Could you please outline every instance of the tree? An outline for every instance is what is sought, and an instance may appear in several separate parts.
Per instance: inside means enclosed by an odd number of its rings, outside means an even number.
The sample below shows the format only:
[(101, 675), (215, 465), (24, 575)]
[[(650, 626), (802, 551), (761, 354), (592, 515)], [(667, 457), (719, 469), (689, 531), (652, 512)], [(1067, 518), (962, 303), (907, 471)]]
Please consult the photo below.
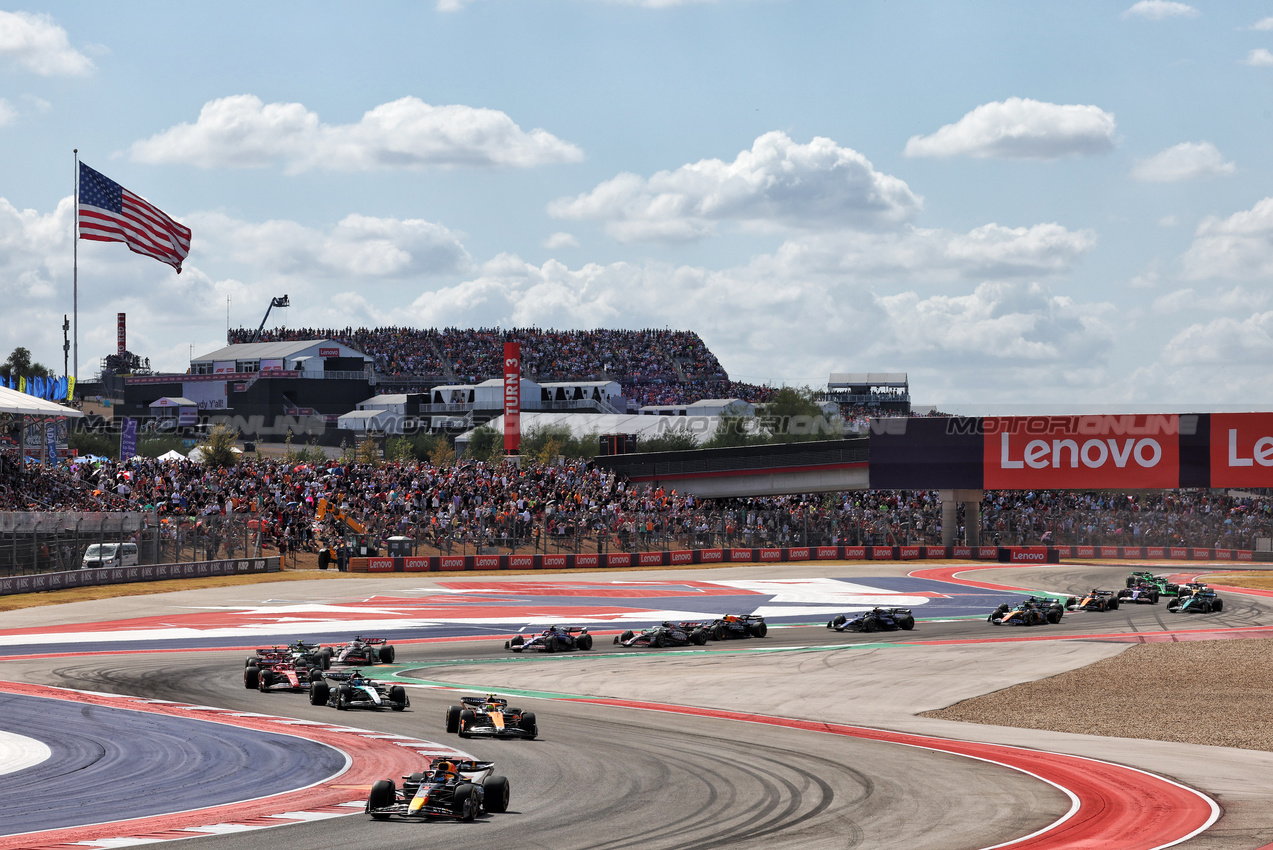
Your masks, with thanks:
[(839, 436), (839, 430), (825, 415), (815, 399), (813, 391), (807, 387), (798, 389), (785, 387), (776, 392), (769, 402), (764, 404), (757, 418), (772, 442), (794, 442)]
[(355, 459), (357, 463), (373, 466), (378, 466), (381, 460), (380, 451), (376, 440), (373, 436), (367, 435), (357, 445), (355, 453)]
[(484, 425), (475, 429), (467, 447), (467, 455), (472, 458), (483, 460), (491, 460), (498, 455), (502, 460), (503, 454), (502, 436), (489, 426)]
[(238, 459), (238, 454), (234, 450), (238, 436), (238, 431), (219, 423), (210, 430), (206, 439), (201, 448), (205, 465), (215, 467), (225, 468), (235, 465)]
[(456, 454), (450, 443), (444, 440), (439, 440), (432, 449), (429, 456), (429, 461), (436, 467), (442, 469), (448, 468), (454, 464), (456, 460)]
[(6, 377), (52, 377), (54, 373), (47, 367), (39, 363), (33, 363), (30, 352), (27, 348), (19, 346), (13, 350), (6, 361), (0, 365), (0, 372)]
[(673, 431), (650, 437), (639, 437), (637, 443), (637, 452), (664, 452), (690, 450), (699, 448), (698, 442), (693, 435), (685, 431)]

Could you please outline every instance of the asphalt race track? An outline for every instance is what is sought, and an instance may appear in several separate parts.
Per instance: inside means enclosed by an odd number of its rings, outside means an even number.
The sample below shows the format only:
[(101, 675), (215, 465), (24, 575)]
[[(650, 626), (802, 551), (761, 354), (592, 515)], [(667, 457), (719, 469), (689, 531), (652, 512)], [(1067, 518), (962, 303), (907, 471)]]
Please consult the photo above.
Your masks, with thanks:
[[(1107, 658), (1134, 641), (1198, 637), (1222, 628), (1256, 636), (1273, 629), (1273, 599), (1225, 594), (1225, 612), (1209, 616), (1167, 615), (1164, 604), (1068, 615), (1056, 626), (1000, 629), (984, 622), (988, 607), (1015, 594), (987, 589), (961, 590), (904, 577), (915, 565), (871, 563), (532, 577), (535, 582), (568, 584), (565, 595), (526, 592), (526, 576), (446, 576), (454, 612), (454, 585), (472, 579), (481, 595), (506, 580), (538, 622), (557, 619), (553, 598), (574, 610), (597, 607), (592, 585), (622, 580), (660, 583), (793, 581), (787, 594), (748, 592), (774, 625), (766, 638), (663, 651), (612, 647), (609, 635), (640, 620), (642, 609), (744, 613), (743, 597), (678, 602), (676, 596), (626, 597), (617, 621), (589, 623), (598, 637), (591, 652), (517, 657), (502, 648), (512, 629), (500, 622), (454, 624), (383, 600), (426, 599), (433, 614), (440, 584), (418, 577), (235, 587), (0, 614), (0, 679), (271, 714), (436, 741), (494, 761), (513, 786), (510, 811), (471, 824), (374, 822), (359, 814), (272, 830), (267, 841), (278, 850), (335, 846), (420, 847), (446, 844), (557, 848), (841, 847), (986, 848), (1045, 831), (1013, 847), (1063, 847), (1096, 837), (1107, 847), (1156, 847), (1186, 836), (1194, 823), (1206, 830), (1179, 847), (1259, 848), (1273, 840), (1273, 753), (958, 724), (915, 717), (914, 713)], [(241, 684), (243, 648), (331, 630), (330, 618), (363, 628), (375, 607), (385, 611), (373, 633), (393, 636), (398, 659), (374, 675), (399, 677), (409, 686), (412, 708), (406, 712), (339, 712), (310, 705), (302, 694), (248, 692)], [(94, 635), (90, 655), (74, 655), (85, 643), (11, 639), (26, 633), (84, 634), (85, 625), (122, 617), (181, 627), (190, 610), (252, 611), (252, 635), (186, 636), (240, 648), (229, 650), (129, 652), (138, 634)], [(902, 596), (929, 593), (914, 631), (876, 634), (833, 633), (824, 628), (829, 602), (812, 592), (838, 578)], [(444, 710), (459, 697), (450, 687), (496, 690), (537, 713), (542, 737), (534, 741), (459, 740), (443, 731)], [(985, 583), (1059, 592), (1120, 586), (1130, 565), (980, 570), (965, 577)], [(291, 622), (280, 639), (256, 640), (273, 594)], [(260, 847), (266, 838), (254, 831), (196, 839), (200, 848)], [(258, 764), (235, 763), (232, 744), (206, 750), (258, 789)], [(1159, 783), (1138, 797), (1101, 797), (1110, 787), (1136, 784)], [(294, 604), (315, 593), (326, 612), (300, 616)], [(916, 735), (975, 742), (962, 755), (939, 751), (945, 743)], [(1102, 761), (1138, 768), (1186, 787), (1127, 771), (1121, 780)], [(46, 740), (26, 723), (6, 718), (0, 728)], [(0, 783), (32, 779), (49, 761), (0, 778)], [(181, 799), (183, 783), (168, 771), (167, 793)], [(1100, 762), (1082, 762), (1048, 753), (1096, 754)], [(1038, 777), (1056, 771), (1067, 777), (1060, 788)], [(403, 644), (403, 630), (434, 637)], [(235, 631), (222, 620), (203, 628)], [(457, 639), (464, 629), (487, 639)]]

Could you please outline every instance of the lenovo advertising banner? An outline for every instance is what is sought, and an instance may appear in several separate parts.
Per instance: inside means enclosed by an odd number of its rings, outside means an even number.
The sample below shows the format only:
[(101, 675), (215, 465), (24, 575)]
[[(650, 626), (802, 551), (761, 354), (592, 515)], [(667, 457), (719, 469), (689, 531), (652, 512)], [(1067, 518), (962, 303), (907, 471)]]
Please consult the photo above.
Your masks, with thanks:
[(1210, 482), (1212, 487), (1241, 487), (1264, 488), (1273, 487), (1273, 413), (1211, 413)]
[(1053, 416), (1029, 417), (988, 417), (983, 420), (984, 489), (1177, 488), (1180, 484), (1180, 416), (1171, 415)]
[(515, 455), (519, 452), (520, 438), (520, 398), (521, 380), (520, 357), (520, 342), (506, 342), (504, 346), (504, 449), (506, 455)]

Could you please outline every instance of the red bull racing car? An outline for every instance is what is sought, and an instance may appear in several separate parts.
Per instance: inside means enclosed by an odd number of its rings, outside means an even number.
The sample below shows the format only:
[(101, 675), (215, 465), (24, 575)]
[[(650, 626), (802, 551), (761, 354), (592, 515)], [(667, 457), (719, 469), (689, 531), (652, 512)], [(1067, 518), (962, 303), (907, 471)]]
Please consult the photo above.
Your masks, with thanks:
[(364, 811), (376, 820), (385, 820), (393, 816), (425, 820), (443, 818), (470, 821), (485, 813), (506, 812), (509, 804), (510, 790), (507, 778), (495, 775), (493, 763), (488, 761), (438, 759), (432, 762), (427, 771), (404, 776), (401, 789), (390, 778), (373, 783)]

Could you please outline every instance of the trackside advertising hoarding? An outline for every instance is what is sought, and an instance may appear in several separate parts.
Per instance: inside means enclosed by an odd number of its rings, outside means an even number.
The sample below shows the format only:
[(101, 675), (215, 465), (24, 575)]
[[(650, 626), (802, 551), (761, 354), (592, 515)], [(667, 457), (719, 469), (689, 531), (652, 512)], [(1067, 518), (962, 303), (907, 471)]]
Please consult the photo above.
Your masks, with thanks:
[(1128, 414), (962, 418), (872, 419), (870, 443), (870, 485), (872, 489), (1168, 489), (1202, 487), (1273, 487), (1273, 413), (1234, 414)]

